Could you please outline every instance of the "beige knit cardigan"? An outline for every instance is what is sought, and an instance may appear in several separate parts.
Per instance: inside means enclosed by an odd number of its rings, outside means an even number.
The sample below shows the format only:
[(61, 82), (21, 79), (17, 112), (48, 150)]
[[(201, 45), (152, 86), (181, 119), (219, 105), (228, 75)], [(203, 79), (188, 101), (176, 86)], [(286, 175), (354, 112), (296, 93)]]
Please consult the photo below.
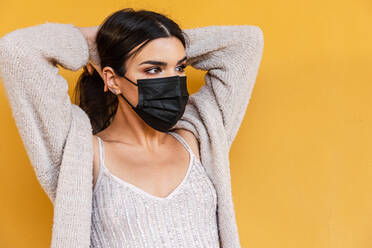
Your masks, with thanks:
[[(90, 244), (93, 175), (93, 158), (92, 127), (87, 114), (77, 105), (72, 103), (68, 94), (68, 83), (59, 73), (58, 64), (66, 69), (76, 71), (88, 63), (91, 53), (91, 47), (79, 29), (72, 24), (54, 23), (48, 22), (15, 30), (0, 38), (0, 75), (16, 125), (38, 180), (54, 206), (51, 248), (68, 248), (75, 247), (88, 248)], [(183, 30), (190, 39), (186, 47), (186, 53), (190, 65), (195, 68), (207, 71), (204, 85), (195, 93), (191, 94), (184, 115), (174, 128), (184, 128), (194, 133), (200, 144), (201, 160), (217, 191), (218, 200), (217, 212), (221, 248), (237, 248), (241, 246), (237, 226), (232, 196), (229, 160), (229, 150), (244, 117), (256, 79), (263, 52), (263, 31), (256, 25), (214, 25)]]

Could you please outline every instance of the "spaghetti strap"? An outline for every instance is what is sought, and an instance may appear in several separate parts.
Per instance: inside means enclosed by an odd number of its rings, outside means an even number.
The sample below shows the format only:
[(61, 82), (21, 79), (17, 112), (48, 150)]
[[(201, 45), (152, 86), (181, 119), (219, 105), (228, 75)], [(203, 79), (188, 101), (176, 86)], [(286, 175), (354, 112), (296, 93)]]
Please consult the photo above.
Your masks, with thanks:
[(187, 149), (189, 153), (193, 155), (193, 153), (191, 149), (187, 143), (183, 138), (182, 136), (175, 132), (169, 131), (171, 132), (167, 132), (172, 135), (183, 144), (183, 146)]
[(98, 187), (100, 183), (104, 167), (103, 159), (104, 159), (103, 147), (103, 143), (100, 137), (96, 136), (98, 140), (99, 146), (99, 170), (96, 182), (94, 186), (93, 193), (95, 192)]
[(103, 143), (100, 137), (96, 136), (98, 138), (99, 144), (99, 151), (100, 157), (99, 155), (100, 161), (100, 169), (103, 165), (104, 167), (104, 154)]

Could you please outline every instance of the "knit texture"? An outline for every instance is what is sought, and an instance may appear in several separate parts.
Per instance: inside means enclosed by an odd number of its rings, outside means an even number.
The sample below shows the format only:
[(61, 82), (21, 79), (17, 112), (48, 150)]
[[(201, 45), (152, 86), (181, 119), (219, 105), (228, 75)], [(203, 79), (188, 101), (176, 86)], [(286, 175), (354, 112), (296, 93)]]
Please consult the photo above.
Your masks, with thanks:
[[(59, 74), (57, 64), (66, 69), (76, 71), (88, 63), (91, 48), (82, 33), (73, 24), (53, 23), (46, 23), (15, 30), (3, 36), (0, 40), (0, 76), (6, 92), (15, 122), (38, 180), (54, 206), (51, 248), (79, 247), (88, 248), (90, 244), (91, 219), (92, 211), (93, 159), (92, 127), (87, 114), (78, 106), (71, 103), (66, 80)], [(196, 93), (191, 94), (183, 116), (171, 131), (178, 128), (184, 128), (193, 132), (199, 142), (201, 161), (216, 190), (217, 196), (217, 218), (219, 235), (222, 248), (231, 248), (240, 247), (240, 243), (232, 197), (229, 158), (230, 148), (244, 117), (256, 79), (263, 52), (263, 31), (256, 25), (242, 25), (218, 26), (213, 25), (183, 30), (189, 38), (186, 49), (189, 64), (195, 68), (207, 71), (204, 84)]]
[(182, 137), (174, 132), (170, 132), (185, 148), (189, 154), (188, 169), (183, 179), (173, 191), (165, 197), (159, 197), (148, 193), (140, 188), (121, 179), (111, 173), (105, 164), (104, 143), (98, 136), (100, 157), (100, 163), (97, 181), (93, 193), (92, 230), (91, 237), (91, 248), (119, 247), (138, 248), (153, 248), (166, 247), (189, 248), (219, 248), (219, 240), (216, 214), (217, 198), (215, 190), (200, 161), (193, 153), (191, 149)]

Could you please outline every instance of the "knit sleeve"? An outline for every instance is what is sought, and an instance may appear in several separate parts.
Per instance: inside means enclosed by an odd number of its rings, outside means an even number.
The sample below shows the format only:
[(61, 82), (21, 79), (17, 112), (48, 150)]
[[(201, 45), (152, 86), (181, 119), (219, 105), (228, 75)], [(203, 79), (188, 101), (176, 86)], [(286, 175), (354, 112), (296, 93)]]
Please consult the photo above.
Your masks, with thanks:
[(71, 103), (68, 93), (68, 85), (65, 79), (60, 75), (56, 64), (60, 64), (64, 68), (76, 71), (88, 62), (88, 46), (84, 36), (73, 24), (47, 23), (19, 29), (4, 35), (0, 40), (0, 77), (5, 89), (16, 125), (37, 178), (50, 198), (54, 198), (59, 169), (66, 141), (74, 111), (78, 106)]
[(219, 135), (223, 135), (229, 148), (234, 139), (245, 114), (252, 92), (256, 79), (263, 52), (263, 33), (260, 27), (252, 25), (241, 25), (221, 26), (213, 25), (183, 30), (188, 41), (186, 48), (186, 54), (188, 58), (188, 64), (197, 69), (206, 70), (205, 83), (198, 91), (191, 95), (183, 117), (173, 128), (185, 128), (192, 131), (198, 139), (202, 135), (201, 132), (207, 132), (207, 136)]

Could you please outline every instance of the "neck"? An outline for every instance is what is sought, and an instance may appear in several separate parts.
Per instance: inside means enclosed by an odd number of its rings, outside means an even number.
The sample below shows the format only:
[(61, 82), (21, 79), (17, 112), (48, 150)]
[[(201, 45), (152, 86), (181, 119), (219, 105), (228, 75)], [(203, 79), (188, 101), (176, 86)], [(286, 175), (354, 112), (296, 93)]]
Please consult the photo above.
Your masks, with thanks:
[(105, 131), (111, 139), (109, 140), (125, 143), (129, 143), (135, 146), (141, 146), (150, 150), (152, 150), (163, 143), (165, 138), (167, 134), (156, 130), (146, 124), (137, 114), (126, 101), (119, 97), (118, 107), (113, 120), (111, 124), (107, 127)]

